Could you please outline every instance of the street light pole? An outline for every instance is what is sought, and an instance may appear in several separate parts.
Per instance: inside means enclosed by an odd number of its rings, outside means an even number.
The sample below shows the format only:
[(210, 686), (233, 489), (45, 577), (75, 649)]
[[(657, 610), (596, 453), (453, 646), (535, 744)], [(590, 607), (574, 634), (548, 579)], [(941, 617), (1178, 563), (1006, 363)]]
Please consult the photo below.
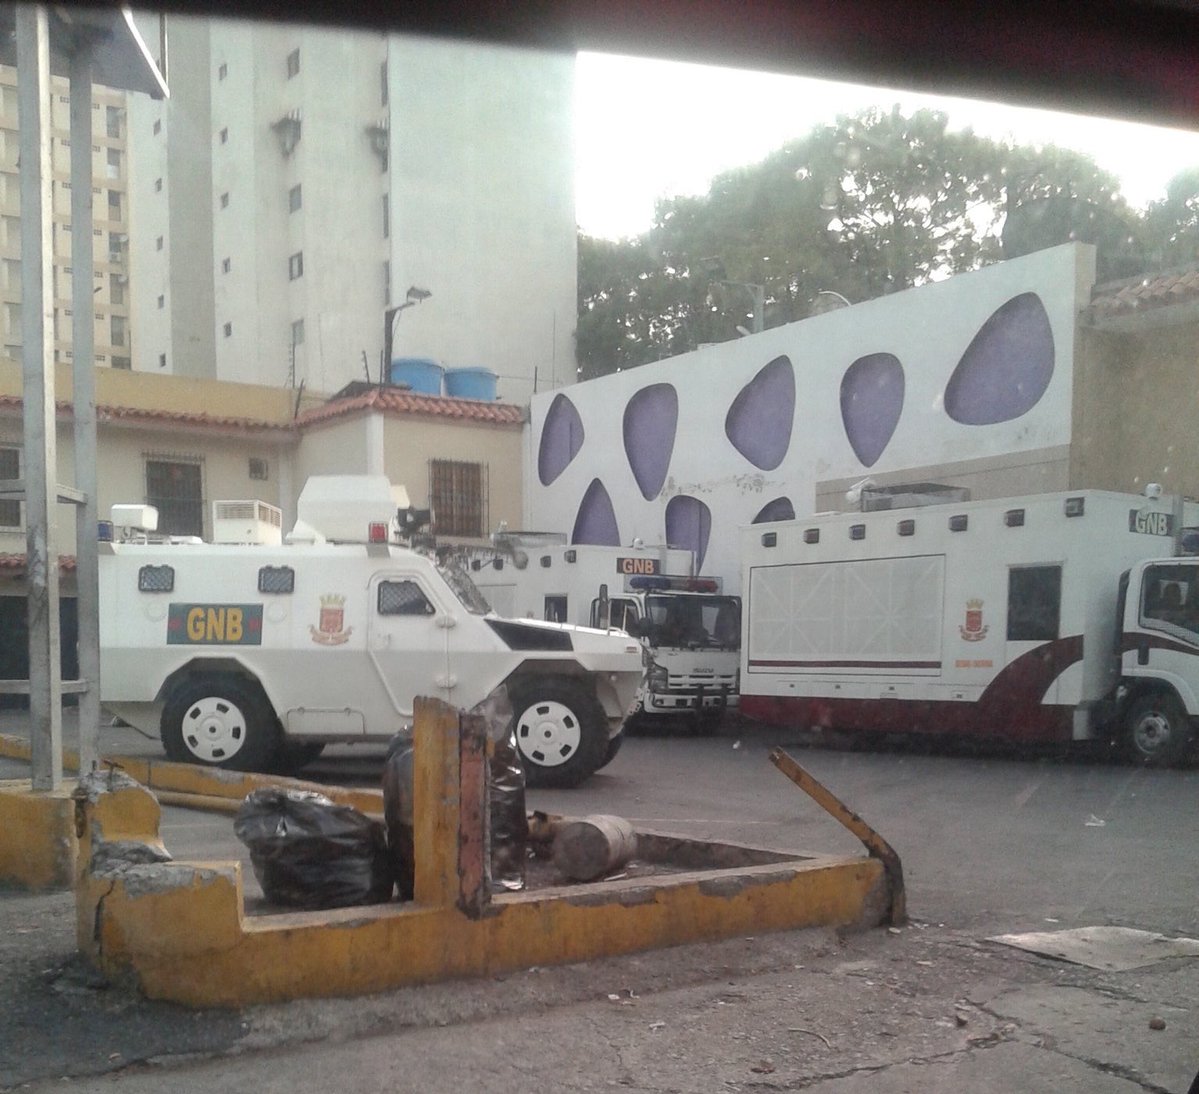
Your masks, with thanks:
[(380, 372), (380, 383), (384, 379), (391, 362), (393, 349), (394, 331), (396, 317), (404, 310), (422, 302), (432, 296), (431, 292), (413, 285), (407, 290), (405, 302), (386, 309), (384, 313), (384, 340), (383, 359)]

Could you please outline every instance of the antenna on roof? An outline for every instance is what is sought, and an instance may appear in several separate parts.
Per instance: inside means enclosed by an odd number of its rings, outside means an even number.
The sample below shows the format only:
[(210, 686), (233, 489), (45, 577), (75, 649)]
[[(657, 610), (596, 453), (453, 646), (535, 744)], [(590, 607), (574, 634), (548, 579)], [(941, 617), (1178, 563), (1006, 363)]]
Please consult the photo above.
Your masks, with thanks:
[(367, 353), (364, 348), (362, 351), (362, 358), (364, 369), (366, 384), (371, 384), (371, 379), (369, 371), (369, 363)]

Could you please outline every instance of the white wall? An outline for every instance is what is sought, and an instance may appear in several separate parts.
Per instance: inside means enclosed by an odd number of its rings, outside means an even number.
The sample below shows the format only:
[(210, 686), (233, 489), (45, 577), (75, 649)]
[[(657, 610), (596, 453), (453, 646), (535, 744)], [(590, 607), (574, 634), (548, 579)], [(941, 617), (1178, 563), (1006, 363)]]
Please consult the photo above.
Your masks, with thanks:
[[(702, 570), (738, 584), (737, 527), (751, 522), (764, 505), (776, 497), (788, 496), (797, 515), (813, 512), (817, 482), (983, 458), (1021, 455), (1070, 443), (1076, 311), (1086, 302), (1093, 269), (1092, 248), (1067, 245), (748, 337), (575, 386), (561, 393), (577, 410), (586, 438), (574, 459), (548, 485), (541, 481), (539, 458), (547, 416), (558, 393), (542, 393), (533, 400), (526, 470), (526, 526), (571, 533), (586, 489), (598, 478), (610, 496), (621, 540), (665, 541), (667, 504), (678, 495), (698, 498), (711, 510), (711, 537)], [(1035, 294), (1043, 307), (1051, 340), (1052, 374), (1038, 399), (1034, 391), (1014, 392), (1014, 403), (1032, 404), (1013, 417), (988, 424), (961, 424), (944, 411), (946, 386), (967, 349), (996, 310), (1022, 294)], [(738, 394), (767, 364), (784, 355), (794, 369), (795, 399), (789, 446), (777, 467), (763, 470), (744, 456), (726, 434), (727, 415)], [(903, 370), (902, 408), (891, 438), (869, 467), (859, 458), (849, 440), (842, 413), (842, 382), (850, 365), (863, 356), (893, 353)], [(678, 425), (665, 480), (655, 497), (644, 499), (626, 454), (622, 422), (631, 397), (653, 384), (671, 384), (678, 396)], [(1010, 332), (998, 345), (992, 340), (986, 375), (973, 374), (988, 403), (1010, 401), (1026, 356), (1038, 348)]]

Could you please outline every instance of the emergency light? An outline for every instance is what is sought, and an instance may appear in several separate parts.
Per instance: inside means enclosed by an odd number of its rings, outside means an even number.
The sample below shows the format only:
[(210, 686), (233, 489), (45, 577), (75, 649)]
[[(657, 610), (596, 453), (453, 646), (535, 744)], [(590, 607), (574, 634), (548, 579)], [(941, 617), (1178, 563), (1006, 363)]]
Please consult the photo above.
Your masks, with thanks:
[(97, 525), (97, 538), (99, 542), (114, 542), (114, 526), (112, 521), (100, 520)]
[(386, 522), (370, 522), (368, 526), (368, 543), (386, 543), (388, 540), (388, 530)]
[(651, 592), (656, 591), (673, 591), (711, 593), (720, 593), (720, 579), (661, 575), (639, 575), (628, 578), (628, 589)]

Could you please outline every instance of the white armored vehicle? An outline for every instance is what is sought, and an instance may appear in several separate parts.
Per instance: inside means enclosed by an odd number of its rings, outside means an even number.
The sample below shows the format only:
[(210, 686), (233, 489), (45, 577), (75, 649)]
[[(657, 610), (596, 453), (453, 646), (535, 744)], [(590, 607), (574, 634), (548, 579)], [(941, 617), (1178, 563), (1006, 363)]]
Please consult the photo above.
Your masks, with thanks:
[[(468, 710), (501, 684), (507, 685), (530, 785), (575, 786), (612, 758), (620, 744), (624, 719), (635, 703), (643, 674), (642, 647), (622, 632), (503, 618), (490, 612), (465, 574), (399, 542), (396, 499), (383, 476), (329, 476), (310, 479), (299, 499), (297, 526), (283, 543), (279, 511), (260, 502), (217, 502), (214, 506), (214, 543), (172, 540), (127, 530), (100, 546), (101, 695), (106, 709), (141, 729), (160, 732), (165, 751), (174, 760), (241, 769), (294, 767), (314, 758), (327, 742), (383, 742), (410, 726), (415, 696), (433, 696)], [(114, 506), (114, 524), (135, 514), (142, 525), (155, 523), (152, 509)]]

